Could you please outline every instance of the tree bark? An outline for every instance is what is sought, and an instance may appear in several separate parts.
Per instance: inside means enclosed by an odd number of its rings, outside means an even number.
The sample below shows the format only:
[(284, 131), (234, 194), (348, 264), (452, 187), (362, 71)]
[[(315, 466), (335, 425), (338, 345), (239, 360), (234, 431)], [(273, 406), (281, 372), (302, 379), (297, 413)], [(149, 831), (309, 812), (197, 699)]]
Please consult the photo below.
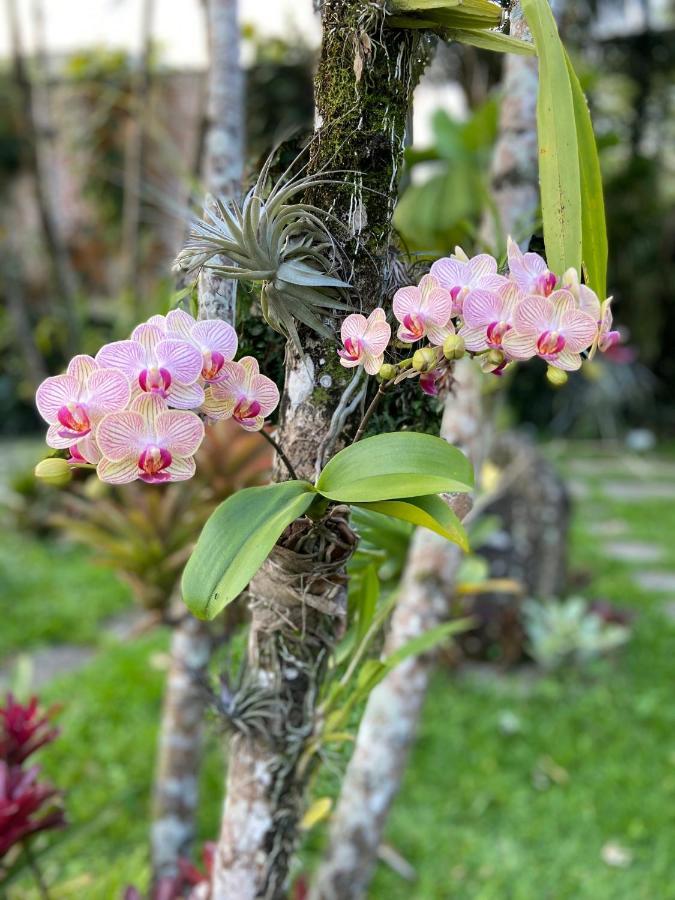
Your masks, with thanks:
[[(240, 65), (240, 32), (237, 0), (206, 0), (207, 20), (210, 55), (207, 94), (207, 118), (205, 166), (204, 176), (207, 193), (206, 206), (211, 205), (215, 196), (225, 201), (238, 197), (241, 189), (244, 160), (244, 104), (243, 77)], [(206, 267), (199, 276), (200, 314), (201, 318), (219, 318), (234, 324), (237, 286), (234, 280), (226, 279)], [(221, 257), (212, 260), (215, 265), (227, 264), (227, 260)]]
[(160, 879), (174, 877), (178, 871), (178, 859), (188, 857), (195, 834), (195, 816), (198, 799), (198, 783), (201, 760), (205, 698), (204, 684), (212, 648), (212, 638), (207, 624), (186, 613), (172, 631), (170, 655), (171, 661), (166, 683), (154, 786), (151, 837), (153, 881), (156, 885)]
[[(344, 568), (356, 540), (345, 519), (345, 512), (338, 507), (319, 526), (303, 519), (291, 526), (251, 586), (252, 610), (248, 663), (252, 683), (269, 690), (277, 710), (265, 734), (237, 735), (233, 741), (222, 830), (214, 864), (213, 900), (284, 897), (289, 860), (294, 848), (308, 769), (299, 765), (303, 749), (314, 728), (317, 697), (330, 651), (343, 626), (346, 606)], [(309, 201), (328, 210), (343, 224), (336, 236), (351, 263), (352, 297), (366, 313), (380, 303), (387, 286), (389, 239), (408, 110), (419, 66), (418, 36), (381, 28), (382, 9), (358, 0), (325, 0), (322, 7), (323, 41), (316, 83), (317, 129), (313, 143), (309, 171), (348, 170), (334, 177), (337, 183), (313, 189)], [(304, 331), (302, 356), (289, 345), (279, 439), (301, 477), (314, 478), (318, 458), (332, 449), (326, 445), (334, 412), (351, 377), (338, 363), (334, 345)]]
[[(48, 120), (49, 110), (47, 105), (43, 104), (39, 121), (37, 113), (32, 81), (28, 71), (23, 53), (15, 0), (6, 0), (14, 78), (23, 106), (24, 149), (27, 168), (32, 172), (39, 217), (45, 246), (50, 262), (57, 294), (63, 306), (64, 319), (67, 326), (66, 348), (73, 354), (78, 352), (80, 324), (77, 308), (77, 281), (63, 236), (60, 223), (54, 207), (54, 199), (49, 187), (50, 159), (44, 147), (45, 135), (50, 135), (54, 125)], [(45, 80), (49, 73), (43, 72), (42, 76)]]
[[(371, 693), (359, 729), (353, 754), (349, 764), (331, 826), (328, 847), (311, 894), (312, 900), (356, 900), (365, 896), (371, 878), (388, 813), (399, 788), (411, 746), (414, 740), (434, 661), (433, 653), (405, 659)], [(400, 597), (394, 611), (384, 653), (388, 655), (447, 619), (463, 551), (435, 533), (420, 528), (415, 531), (401, 582)], [(446, 400), (440, 434), (450, 443), (461, 448), (479, 469), (484, 440), (480, 390), (480, 374), (475, 363), (467, 358), (457, 363), (453, 388)]]

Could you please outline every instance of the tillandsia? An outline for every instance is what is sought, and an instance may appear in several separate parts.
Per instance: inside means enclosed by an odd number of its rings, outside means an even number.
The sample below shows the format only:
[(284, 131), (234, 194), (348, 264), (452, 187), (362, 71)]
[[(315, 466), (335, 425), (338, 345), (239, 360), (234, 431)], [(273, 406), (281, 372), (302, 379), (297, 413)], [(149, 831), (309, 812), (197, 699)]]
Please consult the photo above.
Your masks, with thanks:
[[(548, 363), (547, 377), (554, 386), (566, 383), (567, 372), (579, 369), (584, 358), (591, 359), (597, 350), (604, 352), (618, 344), (621, 335), (612, 326), (611, 297), (601, 300), (581, 279), (574, 268), (560, 275), (550, 271), (545, 260), (537, 253), (525, 252), (509, 237), (507, 273), (500, 275), (496, 258), (484, 253), (469, 259), (459, 246), (451, 256), (435, 261), (417, 285), (401, 287), (393, 296), (392, 315), (398, 322), (397, 343), (391, 350), (392, 362), (386, 361), (388, 341), (379, 340), (375, 352), (365, 318), (356, 329), (352, 315), (345, 320), (342, 333), (344, 348), (338, 351), (343, 366), (363, 364), (367, 374), (377, 374), (382, 383), (395, 384), (406, 378), (418, 377), (422, 391), (434, 396), (456, 359), (467, 353), (478, 358), (484, 372), (499, 375), (518, 362), (538, 357)], [(377, 321), (381, 337), (388, 326), (386, 310), (379, 308), (369, 317)], [(412, 355), (396, 361), (395, 352), (411, 345), (417, 347)]]
[(64, 483), (72, 466), (95, 466), (100, 480), (120, 485), (139, 479), (151, 484), (189, 479), (195, 472), (194, 456), (204, 437), (204, 420), (231, 419), (247, 431), (262, 430), (266, 416), (273, 412), (279, 401), (279, 390), (273, 381), (259, 371), (257, 360), (250, 356), (235, 362), (238, 340), (234, 328), (222, 321), (197, 321), (184, 310), (173, 310), (165, 316), (156, 315), (134, 329), (130, 339), (106, 344), (95, 356), (78, 355), (69, 363), (66, 373), (45, 379), (36, 392), (36, 403), (41, 416), (48, 422), (47, 445), (68, 454), (67, 458), (43, 460), (35, 473), (55, 483)]
[[(292, 340), (301, 349), (297, 326), (299, 322), (327, 338), (332, 337), (332, 332), (323, 319), (350, 308), (341, 293), (350, 285), (334, 274), (340, 261), (338, 248), (326, 223), (329, 214), (308, 202), (295, 202), (296, 196), (315, 186), (334, 182), (334, 172), (322, 172), (312, 175), (291, 175), (288, 169), (271, 188), (266, 187), (273, 156), (269, 156), (255, 184), (248, 192), (241, 203), (216, 201), (205, 213), (206, 219), (193, 222), (186, 245), (177, 258), (176, 267), (191, 273), (205, 266), (228, 278), (261, 283), (261, 304), (264, 317), (270, 326)], [(221, 257), (226, 257), (229, 262), (224, 264)]]

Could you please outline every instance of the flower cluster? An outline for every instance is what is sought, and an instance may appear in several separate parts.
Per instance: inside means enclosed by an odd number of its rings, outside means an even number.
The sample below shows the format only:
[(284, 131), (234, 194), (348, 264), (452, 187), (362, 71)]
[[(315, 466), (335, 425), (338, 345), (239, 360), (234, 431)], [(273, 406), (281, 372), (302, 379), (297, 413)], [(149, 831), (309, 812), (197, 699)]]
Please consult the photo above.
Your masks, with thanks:
[(338, 351), (343, 366), (363, 365), (368, 374), (379, 374), (383, 381), (395, 380), (420, 374), (421, 389), (430, 394), (438, 393), (438, 383), (449, 361), (459, 358), (467, 351), (480, 358), (484, 371), (500, 375), (509, 364), (538, 357), (549, 363), (549, 378), (558, 384), (565, 380), (565, 373), (580, 368), (583, 354), (592, 357), (596, 350), (605, 351), (619, 343), (619, 333), (612, 330), (611, 298), (601, 301), (590, 288), (582, 284), (573, 268), (560, 277), (549, 270), (543, 258), (535, 253), (524, 253), (510, 237), (508, 243), (508, 275), (499, 274), (496, 258), (484, 253), (469, 259), (459, 247), (452, 256), (438, 260), (416, 286), (401, 287), (393, 296), (392, 313), (399, 324), (396, 337), (403, 345), (427, 341), (412, 357), (393, 366), (384, 363), (384, 354), (392, 333), (383, 308), (376, 309), (369, 317), (350, 315), (343, 322), (341, 335), (344, 348)]
[(11, 848), (40, 832), (65, 826), (65, 815), (59, 802), (60, 792), (49, 784), (38, 782), (40, 766), (23, 767), (28, 757), (41, 747), (54, 740), (59, 731), (49, 723), (49, 712), (43, 715), (39, 712), (37, 698), (32, 698), (26, 706), (18, 702), (8, 693), (4, 706), (0, 706), (0, 858), (6, 855)]
[(260, 373), (257, 361), (251, 356), (234, 361), (239, 341), (232, 326), (219, 320), (197, 321), (184, 310), (173, 310), (165, 316), (156, 315), (134, 329), (129, 339), (106, 344), (94, 357), (81, 355), (72, 359), (65, 374), (47, 378), (38, 388), (36, 396), (37, 409), (48, 424), (47, 445), (69, 451), (68, 463), (95, 465), (100, 479), (117, 485), (139, 479), (149, 483), (186, 480), (195, 473), (194, 455), (204, 436), (203, 419), (232, 419), (248, 431), (259, 431), (280, 400), (275, 383)]

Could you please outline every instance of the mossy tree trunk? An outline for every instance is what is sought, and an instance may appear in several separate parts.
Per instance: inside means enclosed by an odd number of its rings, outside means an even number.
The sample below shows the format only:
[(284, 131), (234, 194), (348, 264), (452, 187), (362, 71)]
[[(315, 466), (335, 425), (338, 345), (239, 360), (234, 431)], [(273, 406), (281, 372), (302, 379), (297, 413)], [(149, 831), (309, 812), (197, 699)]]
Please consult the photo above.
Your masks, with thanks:
[[(248, 662), (252, 683), (269, 691), (275, 711), (264, 732), (238, 733), (233, 738), (222, 830), (214, 864), (213, 900), (283, 897), (309, 770), (299, 762), (315, 724), (316, 701), (330, 651), (344, 627), (346, 600), (344, 568), (355, 543), (343, 511), (338, 508), (317, 527), (304, 519), (290, 527), (250, 588), (252, 612)], [(382, 28), (382, 10), (365, 0), (325, 0), (323, 7), (323, 41), (316, 81), (317, 130), (311, 150), (310, 172), (349, 170), (335, 177), (336, 184), (315, 186), (309, 199), (341, 221), (333, 230), (350, 265), (344, 274), (352, 282), (352, 302), (367, 313), (387, 297), (391, 224), (412, 90), (420, 67), (418, 37)], [(286, 388), (278, 437), (300, 477), (313, 478), (317, 467), (340, 443), (333, 416), (352, 376), (337, 364), (336, 345), (304, 332), (302, 356), (289, 345), (286, 363)]]

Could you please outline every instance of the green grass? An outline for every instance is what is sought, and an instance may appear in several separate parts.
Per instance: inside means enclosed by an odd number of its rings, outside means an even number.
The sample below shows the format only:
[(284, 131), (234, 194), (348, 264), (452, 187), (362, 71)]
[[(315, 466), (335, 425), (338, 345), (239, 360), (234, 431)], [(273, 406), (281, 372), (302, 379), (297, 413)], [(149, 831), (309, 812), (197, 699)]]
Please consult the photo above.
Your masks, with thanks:
[(93, 564), (90, 555), (83, 549), (61, 542), (38, 542), (27, 533), (14, 532), (5, 527), (0, 547), (0, 661), (5, 655), (50, 642), (94, 643), (98, 638), (101, 620), (125, 608), (131, 601), (131, 592), (110, 570)]
[[(415, 868), (419, 877), (412, 886), (383, 865), (379, 867), (369, 897), (378, 900), (675, 900), (675, 859), (672, 848), (675, 820), (675, 705), (673, 701), (675, 624), (663, 614), (664, 597), (636, 588), (631, 579), (632, 566), (607, 559), (593, 533), (595, 520), (625, 517), (631, 537), (660, 543), (666, 551), (664, 562), (649, 568), (675, 568), (675, 550), (668, 545), (675, 528), (675, 506), (666, 502), (616, 503), (602, 493), (598, 478), (591, 475), (589, 495), (578, 508), (573, 527), (572, 564), (593, 574), (585, 596), (607, 598), (637, 610), (633, 639), (617, 659), (573, 675), (531, 678), (518, 674), (482, 679), (440, 671), (433, 682), (414, 752), (385, 837)], [(63, 703), (61, 739), (41, 755), (48, 775), (66, 789), (71, 827), (57, 838), (43, 861), (57, 898), (117, 899), (127, 882), (145, 882), (150, 787), (161, 698), (166, 634), (159, 631), (127, 646), (106, 642), (95, 660), (78, 673), (53, 681), (44, 699)], [(24, 542), (22, 551), (38, 594), (21, 586), (18, 542), (2, 554), (3, 572), (12, 574), (27, 610), (18, 622), (12, 607), (8, 645), (45, 640), (43, 626), (34, 621), (51, 608), (44, 596), (58, 597), (64, 608), (50, 611), (52, 634), (63, 640), (96, 635), (99, 618), (126, 602), (119, 585), (113, 590), (105, 572), (96, 591), (89, 580), (99, 575), (82, 554)], [(212, 727), (203, 779), (200, 834), (203, 839), (217, 834), (222, 784), (220, 738)], [(602, 847), (612, 841), (630, 850), (631, 864), (625, 868), (609, 867), (601, 858)], [(10, 900), (35, 897), (27, 881), (13, 885)], [(517, 718), (519, 730), (507, 735), (501, 726), (505, 712)], [(81, 610), (88, 609), (88, 625), (77, 624)], [(311, 850), (321, 841), (320, 828), (310, 839)], [(60, 585), (57, 595), (44, 593), (51, 582)], [(326, 776), (324, 783), (337, 785), (335, 776)]]

